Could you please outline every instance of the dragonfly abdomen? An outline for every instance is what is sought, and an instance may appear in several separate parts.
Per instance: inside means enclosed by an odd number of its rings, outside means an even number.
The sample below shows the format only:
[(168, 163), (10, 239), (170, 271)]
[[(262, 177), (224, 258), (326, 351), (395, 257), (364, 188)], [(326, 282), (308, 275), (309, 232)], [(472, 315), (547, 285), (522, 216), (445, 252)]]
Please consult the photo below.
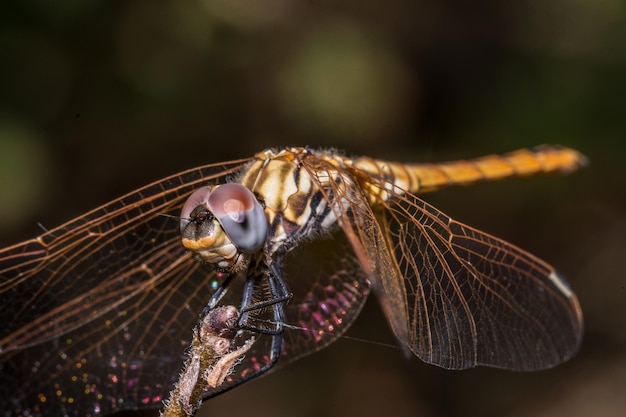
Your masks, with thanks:
[(555, 146), (541, 146), (530, 149), (523, 149), (502, 155), (491, 155), (468, 160), (462, 160), (440, 163), (423, 163), (407, 164), (362, 157), (351, 162), (351, 166), (364, 173), (367, 178), (378, 179), (380, 184), (366, 184), (365, 187), (379, 199), (386, 201), (391, 194), (408, 192), (413, 194), (429, 192), (453, 185), (467, 185), (482, 181), (534, 175), (539, 174), (562, 173), (569, 173), (586, 164), (586, 158), (578, 152), (570, 148)]

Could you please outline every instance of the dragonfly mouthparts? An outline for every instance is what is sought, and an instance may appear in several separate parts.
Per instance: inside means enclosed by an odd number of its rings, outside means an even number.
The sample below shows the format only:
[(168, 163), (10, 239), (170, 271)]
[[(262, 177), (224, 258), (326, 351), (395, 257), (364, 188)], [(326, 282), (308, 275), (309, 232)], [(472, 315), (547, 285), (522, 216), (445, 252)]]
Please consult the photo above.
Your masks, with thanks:
[(194, 224), (199, 225), (205, 222), (213, 220), (215, 218), (213, 214), (205, 205), (201, 205), (196, 207), (191, 214), (190, 219)]

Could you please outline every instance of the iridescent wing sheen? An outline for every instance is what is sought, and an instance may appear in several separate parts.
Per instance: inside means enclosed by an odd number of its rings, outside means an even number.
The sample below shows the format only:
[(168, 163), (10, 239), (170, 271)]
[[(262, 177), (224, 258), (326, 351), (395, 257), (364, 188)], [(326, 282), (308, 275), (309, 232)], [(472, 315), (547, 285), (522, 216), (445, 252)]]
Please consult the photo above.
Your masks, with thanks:
[[(344, 237), (335, 236), (332, 242), (315, 241), (316, 244), (321, 244), (319, 253), (309, 247), (305, 248), (307, 253), (315, 255), (308, 263), (301, 263), (302, 256), (300, 252), (292, 258), (294, 263), (290, 283), (294, 291), (298, 289), (298, 297), (291, 300), (285, 309), (285, 321), (289, 326), (285, 331), (283, 353), (276, 367), (282, 366), (285, 357), (291, 360), (317, 351), (333, 342), (343, 335), (359, 314), (369, 294), (370, 284), (365, 274)], [(312, 280), (308, 279), (304, 271), (315, 271), (316, 278)], [(315, 283), (312, 287), (311, 282)]]
[[(288, 281), (293, 295), (284, 308), (284, 331), (282, 335), (282, 347), (279, 360), (268, 372), (272, 372), (302, 357), (315, 352), (329, 345), (342, 336), (358, 316), (369, 294), (369, 283), (347, 240), (339, 232), (334, 234), (303, 243), (287, 256), (284, 267), (285, 277)], [(254, 336), (254, 343), (243, 359), (235, 367), (224, 383), (213, 389), (207, 389), (203, 396), (209, 398), (234, 387), (247, 380), (250, 375), (270, 362), (270, 353), (273, 340), (272, 336), (243, 330), (238, 336), (236, 343), (242, 345)], [(244, 280), (233, 281), (227, 294), (219, 305), (228, 305), (239, 302), (240, 290), (234, 286), (242, 284)], [(262, 321), (270, 328), (273, 315), (272, 307), (257, 312), (253, 319), (261, 326)]]
[(144, 187), (29, 241), (5, 249), (0, 252), (0, 361), (3, 382), (0, 388), (0, 409), (5, 416), (25, 412), (43, 416), (82, 416), (160, 404), (178, 375), (192, 329), (212, 291), (210, 283), (216, 276), (187, 255), (180, 242), (179, 222), (176, 218), (186, 197), (199, 186), (221, 182), (240, 171), (249, 160), (238, 160), (189, 170)]
[[(577, 299), (564, 279), (548, 264), (509, 243), (457, 222), (415, 196), (399, 190), (390, 183), (370, 177), (349, 167), (341, 167), (318, 160), (303, 160), (304, 164), (327, 190), (327, 197), (335, 200), (335, 211), (340, 225), (351, 242), (391, 325), (398, 339), (425, 362), (449, 369), (462, 369), (480, 365), (527, 371), (552, 367), (575, 355), (582, 337), (582, 315)], [(363, 189), (386, 189), (390, 196), (388, 200), (370, 201)], [(328, 178), (337, 178), (332, 182), (324, 181)]]

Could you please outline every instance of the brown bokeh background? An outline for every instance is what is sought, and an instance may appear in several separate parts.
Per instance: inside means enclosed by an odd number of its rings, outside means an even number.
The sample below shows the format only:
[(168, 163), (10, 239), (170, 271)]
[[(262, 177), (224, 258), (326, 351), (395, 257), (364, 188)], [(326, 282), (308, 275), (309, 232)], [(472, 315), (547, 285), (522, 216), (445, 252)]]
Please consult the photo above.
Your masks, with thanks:
[[(553, 370), (529, 374), (482, 369), (451, 373), (405, 357), (398, 348), (345, 339), (272, 375), (259, 379), (205, 403), (204, 416), (466, 416), (622, 416), (626, 411), (626, 219), (625, 151), (626, 53), (626, 4), (619, 0), (594, 2), (556, 0), (502, 1), (306, 1), (290, 0), (118, 1), (108, 0), (47, 2), (32, 0), (14, 0), (4, 3), (0, 29), (0, 243), (4, 245), (35, 236), (42, 226), (52, 227), (150, 181), (192, 166), (242, 157), (273, 145), (305, 145), (342, 148), (350, 155), (364, 154), (401, 161), (434, 161), (475, 156), (554, 142), (579, 149), (591, 159), (589, 167), (571, 176), (516, 180), (443, 191), (424, 197), (455, 218), (516, 243), (559, 267), (578, 292), (585, 315), (586, 333), (581, 353), (573, 360)], [(385, 344), (396, 344), (374, 299), (348, 335)]]

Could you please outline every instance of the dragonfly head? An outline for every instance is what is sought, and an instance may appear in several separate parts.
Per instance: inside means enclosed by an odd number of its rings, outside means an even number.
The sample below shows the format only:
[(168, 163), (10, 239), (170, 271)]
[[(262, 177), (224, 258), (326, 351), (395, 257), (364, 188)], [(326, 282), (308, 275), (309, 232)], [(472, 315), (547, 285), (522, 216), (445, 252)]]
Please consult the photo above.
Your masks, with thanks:
[(180, 225), (183, 245), (205, 262), (214, 266), (219, 270), (230, 272), (244, 268), (249, 260), (249, 255), (262, 249), (267, 238), (268, 223), (263, 208), (250, 190), (242, 185), (234, 183), (228, 183), (212, 187), (203, 187), (195, 191), (187, 200), (182, 209)]

